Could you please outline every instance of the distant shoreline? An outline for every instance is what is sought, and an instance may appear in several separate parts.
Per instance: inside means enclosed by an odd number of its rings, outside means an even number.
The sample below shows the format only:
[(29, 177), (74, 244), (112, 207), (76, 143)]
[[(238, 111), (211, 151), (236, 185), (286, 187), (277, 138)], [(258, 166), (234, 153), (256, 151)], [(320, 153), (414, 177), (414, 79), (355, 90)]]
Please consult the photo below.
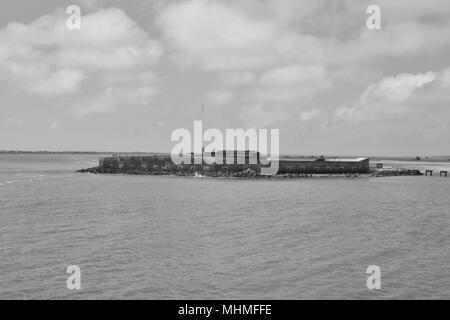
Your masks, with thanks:
[[(20, 154), (27, 154), (48, 155), (109, 155), (117, 153), (118, 152), (111, 152), (105, 151), (107, 152), (89, 151), (10, 151), (0, 150), (0, 155), (3, 154), (13, 154), (11, 155)], [(133, 155), (152, 154), (156, 154), (154, 153), (132, 152), (127, 152), (129, 153), (122, 153), (124, 154)]]
[[(112, 152), (104, 151), (106, 152), (96, 151), (30, 151), (0, 150), (0, 155), (5, 154), (19, 155), (22, 154), (50, 155), (100, 155), (121, 154), (133, 156), (134, 155), (147, 155), (168, 154), (161, 152)], [(382, 161), (388, 160), (393, 161), (423, 162), (450, 162), (450, 156), (440, 155), (442, 156), (420, 156), (418, 160), (416, 156), (368, 156), (371, 162)], [(283, 154), (279, 157), (288, 157), (292, 156), (292, 154)], [(327, 158), (337, 158), (342, 156), (334, 156), (326, 155)], [(320, 156), (303, 155), (301, 157), (318, 157)]]
[(442, 162), (450, 162), (450, 156), (431, 156), (427, 157), (423, 157), (419, 160), (413, 157), (370, 157), (370, 161), (372, 162), (381, 161), (391, 161), (410, 162), (415, 162), (419, 163), (426, 162), (437, 162), (435, 163)]

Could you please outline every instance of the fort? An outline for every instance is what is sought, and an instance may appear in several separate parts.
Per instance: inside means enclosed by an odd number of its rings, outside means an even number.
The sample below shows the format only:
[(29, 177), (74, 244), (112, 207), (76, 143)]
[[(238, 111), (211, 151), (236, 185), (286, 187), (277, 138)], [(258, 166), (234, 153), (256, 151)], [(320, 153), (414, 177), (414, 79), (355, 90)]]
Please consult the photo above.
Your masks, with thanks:
[[(131, 156), (115, 154), (110, 157), (100, 158), (98, 167), (84, 170), (80, 172), (106, 173), (164, 175), (191, 175), (214, 176), (260, 176), (262, 169), (270, 166), (273, 159), (262, 155), (257, 151), (227, 151), (213, 152), (207, 157), (202, 154), (190, 153), (190, 158), (179, 164), (174, 164), (170, 154), (138, 155)], [(344, 159), (320, 157), (316, 158), (305, 158), (289, 156), (284, 156), (277, 159), (278, 165), (278, 174), (306, 175), (315, 174), (370, 174), (369, 158), (352, 158)]]

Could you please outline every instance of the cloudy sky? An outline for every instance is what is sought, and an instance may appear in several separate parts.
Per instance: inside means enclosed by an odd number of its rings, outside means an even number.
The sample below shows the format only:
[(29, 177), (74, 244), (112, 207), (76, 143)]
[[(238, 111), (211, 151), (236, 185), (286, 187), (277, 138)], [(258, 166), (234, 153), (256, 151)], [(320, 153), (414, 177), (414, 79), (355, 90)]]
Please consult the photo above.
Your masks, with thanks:
[[(431, 155), (450, 154), (450, 1), (446, 0), (307, 0), (189, 0), (185, 1), (41, 0), (2, 0), (0, 4), (0, 149), (131, 151), (170, 151), (174, 144), (169, 138), (173, 130), (179, 128), (193, 129), (193, 120), (200, 119), (202, 101), (206, 106), (206, 126), (217, 128), (279, 128), (281, 153), (360, 155)], [(68, 30), (66, 8), (72, 4), (80, 5), (82, 11), (81, 30)], [(381, 7), (382, 30), (368, 30), (366, 9), (371, 3)]]

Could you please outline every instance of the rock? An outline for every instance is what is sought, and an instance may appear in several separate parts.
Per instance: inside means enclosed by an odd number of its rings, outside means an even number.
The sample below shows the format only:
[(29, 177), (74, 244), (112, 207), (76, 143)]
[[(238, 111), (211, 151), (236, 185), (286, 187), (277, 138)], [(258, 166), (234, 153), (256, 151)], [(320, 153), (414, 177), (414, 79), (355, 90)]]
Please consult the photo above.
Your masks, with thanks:
[(242, 171), (236, 172), (232, 174), (232, 177), (254, 177), (258, 174), (257, 173), (255, 170), (248, 168)]
[(93, 174), (101, 173), (101, 172), (99, 167), (94, 167), (90, 168), (82, 169), (75, 172), (79, 173), (95, 173)]

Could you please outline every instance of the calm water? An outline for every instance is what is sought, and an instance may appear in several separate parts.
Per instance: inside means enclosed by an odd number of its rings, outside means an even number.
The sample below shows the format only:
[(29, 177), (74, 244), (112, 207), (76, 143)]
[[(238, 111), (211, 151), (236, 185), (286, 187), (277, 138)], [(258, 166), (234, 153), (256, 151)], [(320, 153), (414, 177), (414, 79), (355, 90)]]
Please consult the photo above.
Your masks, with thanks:
[[(73, 170), (94, 165), (97, 158), (88, 156), (0, 155), (0, 299), (32, 298), (92, 299), (105, 298), (244, 299), (379, 298), (450, 298), (450, 177), (330, 178), (270, 180), (245, 180), (75, 174)], [(66, 267), (74, 264), (80, 266), (82, 274), (82, 289), (76, 292), (66, 289)], [(381, 268), (381, 291), (371, 291), (366, 288), (366, 267), (378, 264)]]

